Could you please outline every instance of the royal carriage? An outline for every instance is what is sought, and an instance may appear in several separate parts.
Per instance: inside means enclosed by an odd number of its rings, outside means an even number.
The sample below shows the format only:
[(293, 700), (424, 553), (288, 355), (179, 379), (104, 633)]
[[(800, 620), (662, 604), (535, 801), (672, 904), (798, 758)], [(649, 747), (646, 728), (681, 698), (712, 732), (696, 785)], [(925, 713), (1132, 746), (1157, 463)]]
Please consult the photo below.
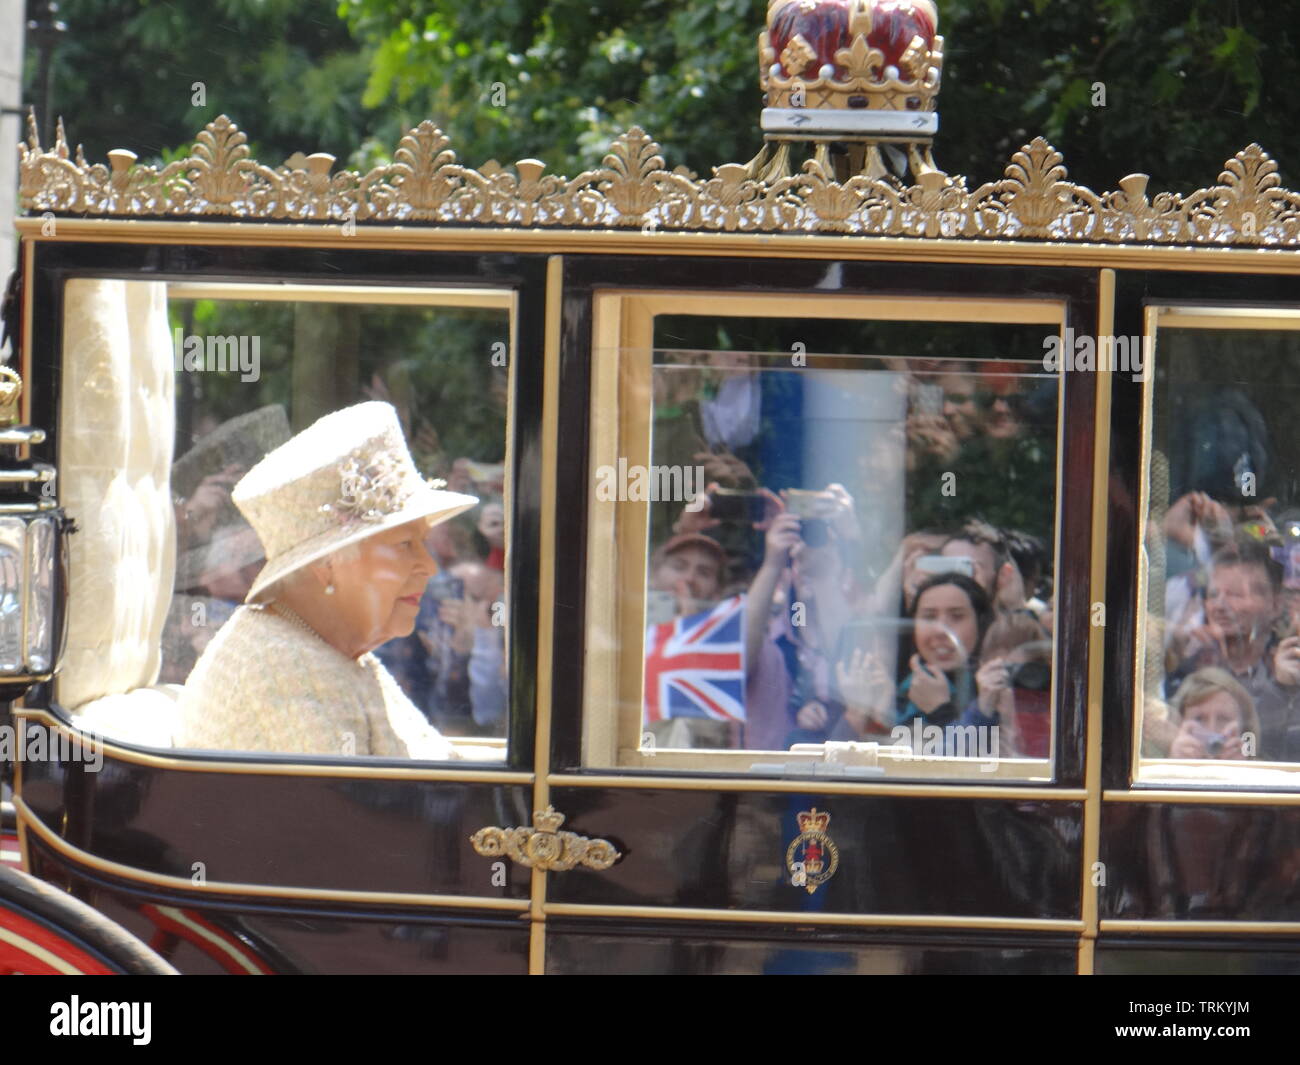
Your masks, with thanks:
[[(91, 164), (65, 138), (21, 145), (21, 259), (9, 318), (23, 390), (13, 438), (4, 552), (4, 641), (13, 735), (44, 736), (43, 754), (13, 758), (3, 848), (47, 888), (0, 885), (0, 968), (156, 969), (132, 936), (181, 972), (1275, 972), (1300, 970), (1300, 791), (1286, 736), (1252, 758), (1170, 757), (1166, 614), (1180, 570), (1168, 519), (1186, 493), (1205, 493), (1249, 523), (1254, 488), (1275, 518), (1298, 499), (1289, 378), (1300, 357), (1300, 195), (1281, 189), (1274, 161), (1250, 144), (1194, 194), (1155, 193), (1139, 173), (1100, 193), (1070, 182), (1062, 155), (1035, 138), (983, 185), (949, 176), (933, 153), (943, 46), (928, 2), (773, 3), (760, 46), (762, 148), (703, 177), (672, 167), (648, 132), (628, 129), (596, 169), (566, 178), (532, 160), (472, 167), (431, 121), (404, 136), (391, 163), (360, 174), (315, 154), (296, 167), (259, 164), (229, 118), (207, 125), (187, 158), (153, 168), (120, 149)], [(428, 470), (504, 498), (498, 717), (476, 702), (451, 735), (471, 756), (454, 764), (176, 748), (170, 715), (176, 689), (257, 556), (219, 489), (290, 430), (368, 395), (394, 401)], [(924, 738), (766, 734), (731, 644), (688, 678), (655, 639), (706, 640), (652, 578), (693, 494), (678, 487), (698, 466), (705, 482), (789, 495), (841, 485), (856, 514), (857, 588), (879, 587), (907, 534), (976, 514), (1045, 543), (1031, 589), (1050, 649), (1040, 746), (957, 751)], [(736, 521), (727, 577), (743, 599), (760, 543)], [(1228, 487), (1196, 472), (1195, 441), (1224, 437)], [(854, 629), (875, 648), (901, 637), (888, 618)], [(1215, 408), (1240, 414), (1227, 428), (1183, 431)], [(1284, 516), (1268, 532), (1292, 546)]]

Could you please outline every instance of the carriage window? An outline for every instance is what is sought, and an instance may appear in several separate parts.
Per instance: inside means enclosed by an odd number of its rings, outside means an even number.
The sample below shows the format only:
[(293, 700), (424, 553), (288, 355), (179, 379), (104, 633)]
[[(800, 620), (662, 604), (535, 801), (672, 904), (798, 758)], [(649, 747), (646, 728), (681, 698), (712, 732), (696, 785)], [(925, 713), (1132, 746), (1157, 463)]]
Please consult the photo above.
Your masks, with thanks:
[[(595, 411), (619, 410), (623, 433), (595, 434), (593, 541), (614, 543), (619, 593), (593, 585), (594, 623), (619, 634), (622, 645), (598, 651), (587, 711), (587, 764), (855, 775), (1047, 778), (1051, 774), (1058, 377), (1043, 370), (1043, 337), (1057, 326), (835, 321), (734, 321), (663, 315), (656, 320), (653, 351), (620, 350), (620, 393)], [(600, 654), (619, 661), (601, 687)], [(612, 701), (620, 725), (602, 730)]]
[(1134, 745), (1138, 780), (1193, 779), (1294, 784), (1300, 763), (1300, 432), (1293, 413), (1300, 398), (1300, 319), (1294, 313), (1153, 308), (1147, 314), (1154, 345), (1154, 371), (1148, 375), (1146, 508), (1137, 685), (1141, 705)]
[[(65, 445), (60, 462), (60, 494), (85, 530), (72, 544), (72, 629), (57, 698), (87, 724), (122, 738), (214, 750), (260, 750), (300, 754), (447, 757), (449, 742), (476, 759), (504, 757), (509, 686), (506, 629), (508, 526), (507, 431), (512, 296), (507, 292), (394, 290), (78, 281), (69, 283), (66, 348), (67, 379), (85, 382), (64, 396)], [(331, 698), (330, 660), (287, 654), (272, 672), (316, 671), (311, 681), (295, 687), (310, 714), (326, 725), (279, 724), (275, 682), (238, 690), (266, 690), (266, 705), (221, 710), (218, 723), (197, 722), (193, 689), (204, 656), (243, 604), (268, 559), (268, 546), (231, 499), (234, 486), (260, 459), (327, 414), (368, 400), (392, 404), (419, 476), (480, 499), (479, 504), (419, 534), (419, 545), (398, 543), (409, 524), (374, 536), (388, 554), (406, 550), (413, 561), (405, 583), (381, 574), (368, 587), (370, 614), (353, 613), (337, 635), (371, 647), (383, 670), (370, 666), (367, 680), (395, 715), (416, 713), (394, 732), (377, 719), (360, 689)], [(102, 624), (74, 606), (78, 597), (105, 610)], [(409, 611), (409, 634), (390, 635)], [(90, 514), (96, 493), (106, 501), (100, 517)], [(391, 699), (385, 671), (405, 696)], [(262, 638), (242, 631), (230, 641)], [(205, 691), (220, 680), (204, 675)]]

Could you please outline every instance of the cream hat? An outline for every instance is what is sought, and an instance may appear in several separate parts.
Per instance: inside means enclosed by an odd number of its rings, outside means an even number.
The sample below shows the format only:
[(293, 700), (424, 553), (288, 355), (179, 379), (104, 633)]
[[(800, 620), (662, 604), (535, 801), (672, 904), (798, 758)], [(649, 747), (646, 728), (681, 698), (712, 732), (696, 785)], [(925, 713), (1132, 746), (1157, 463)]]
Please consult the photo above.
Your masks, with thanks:
[(263, 458), (233, 488), (232, 499), (255, 530), (266, 551), (267, 562), (244, 600), (253, 604), (268, 599), (271, 584), (345, 546), (412, 520), (425, 518), (431, 526), (479, 503), (475, 497), (433, 488), (418, 472), (407, 448), (395, 409), (386, 402), (366, 402), (326, 415)]

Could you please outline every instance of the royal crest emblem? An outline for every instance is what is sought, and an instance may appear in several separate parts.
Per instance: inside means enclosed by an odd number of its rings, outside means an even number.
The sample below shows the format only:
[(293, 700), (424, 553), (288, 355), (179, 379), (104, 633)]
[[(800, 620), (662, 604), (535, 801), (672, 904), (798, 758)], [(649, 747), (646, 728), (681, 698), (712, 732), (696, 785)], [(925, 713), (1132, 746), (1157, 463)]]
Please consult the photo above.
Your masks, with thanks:
[(786, 864), (792, 886), (804, 887), (810, 895), (835, 874), (839, 864), (838, 847), (826, 832), (830, 819), (829, 813), (818, 811), (815, 806), (812, 810), (800, 812), (796, 819), (801, 832), (789, 845), (786, 855)]

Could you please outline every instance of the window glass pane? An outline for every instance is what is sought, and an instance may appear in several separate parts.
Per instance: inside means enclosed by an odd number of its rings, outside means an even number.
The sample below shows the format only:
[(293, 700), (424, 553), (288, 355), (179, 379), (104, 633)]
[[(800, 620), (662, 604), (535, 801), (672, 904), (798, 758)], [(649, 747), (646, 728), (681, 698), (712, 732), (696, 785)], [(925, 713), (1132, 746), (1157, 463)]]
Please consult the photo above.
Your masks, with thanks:
[[(508, 357), (512, 331), (508, 292), (456, 304), (456, 294), (403, 290), (387, 302), (378, 294), (345, 299), (261, 297), (256, 286), (224, 286), (218, 296), (205, 295), (203, 286), (177, 285), (133, 326), (158, 341), (136, 353), (124, 393), (143, 392), (149, 374), (168, 373), (175, 396), (165, 424), (124, 436), (128, 453), (118, 464), (151, 463), (166, 470), (174, 513), (174, 580), (158, 594), (156, 682), (146, 662), (131, 685), (120, 670), (98, 678), (89, 662), (65, 689), (96, 696), (89, 721), (127, 722), (122, 737), (131, 738), (140, 707), (121, 703), (127, 686), (169, 693), (170, 735), (176, 746), (321, 755), (504, 758), (509, 685), (506, 629)], [(401, 451), (362, 445), (367, 462), (350, 483), (340, 468), (338, 503), (348, 506), (348, 482), (379, 510), (344, 510), (322, 554), (282, 517), (276, 535), (307, 558), (296, 577), (317, 563), (326, 612), (306, 625), (288, 605), (289, 579), (273, 585), (257, 615), (263, 628), (227, 626), (252, 614), (244, 602), (267, 561), (266, 529), (252, 526), (232, 500), (232, 489), (263, 457), (324, 416), (369, 399), (391, 403), (419, 476), (412, 479), (382, 465)], [(408, 523), (385, 520), (426, 478), (481, 502), (429, 528), (417, 514)], [(245, 675), (269, 653), (261, 645), (268, 615), (301, 631), (299, 643), (261, 664), (262, 684)], [(149, 631), (153, 591), (142, 588), (131, 603), (113, 601), (112, 609)], [(109, 522), (129, 523), (135, 501), (112, 494), (114, 459), (102, 471), (110, 487)], [(232, 690), (263, 693), (244, 701), (217, 691), (226, 673)], [(130, 567), (131, 546), (123, 539), (116, 550), (119, 574)], [(102, 304), (117, 298), (112, 290), (90, 294)], [(155, 584), (161, 553), (144, 572)], [(106, 422), (123, 418), (105, 404)], [(223, 667), (204, 669), (205, 654)], [(97, 546), (119, 535), (110, 527)], [(286, 495), (286, 515), (297, 504)]]
[(1160, 326), (1152, 381), (1145, 538), (1145, 622), (1138, 677), (1143, 709), (1137, 753), (1148, 762), (1139, 774), (1216, 777), (1255, 771), (1247, 764), (1300, 762), (1300, 486), (1300, 432), (1294, 414), (1300, 390), (1294, 383), (1300, 360), (1300, 332), (1286, 329), (1181, 328)]
[[(625, 726), (614, 757), (622, 764), (856, 774), (1050, 776), (1058, 383), (1042, 366), (1043, 337), (1055, 328), (861, 322), (782, 323), (792, 334), (833, 341), (826, 348), (736, 349), (734, 338), (756, 339), (766, 324), (682, 319), (659, 320), (656, 339), (713, 340), (712, 346), (620, 352), (620, 367), (645, 366), (650, 397), (648, 447), (597, 469), (597, 507), (608, 503), (627, 543), (644, 536), (643, 600), (637, 637), (641, 692), (620, 688), (623, 715), (639, 719), (639, 740)], [(600, 744), (592, 739), (588, 761), (600, 759)]]

